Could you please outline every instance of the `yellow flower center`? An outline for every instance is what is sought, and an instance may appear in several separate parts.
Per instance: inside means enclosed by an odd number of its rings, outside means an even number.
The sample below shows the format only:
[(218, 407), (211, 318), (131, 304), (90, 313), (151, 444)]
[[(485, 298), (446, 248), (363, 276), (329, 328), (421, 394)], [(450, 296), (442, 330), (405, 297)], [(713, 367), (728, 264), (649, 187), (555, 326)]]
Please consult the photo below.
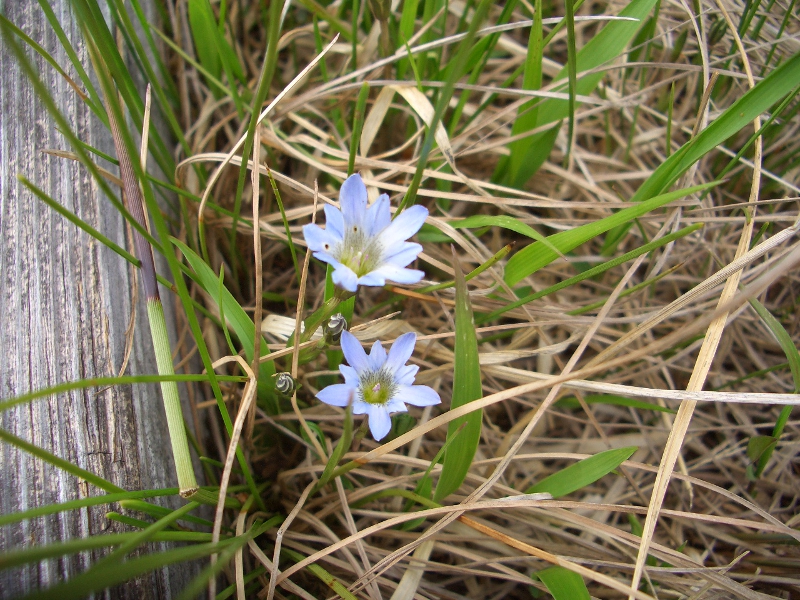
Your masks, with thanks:
[(385, 404), (393, 395), (395, 387), (392, 376), (384, 369), (377, 371), (372, 371), (362, 375), (359, 388), (361, 392), (362, 398), (366, 403), (378, 405)]
[(346, 231), (343, 242), (333, 251), (333, 255), (339, 262), (348, 267), (359, 277), (363, 276), (372, 271), (380, 264), (382, 249), (381, 245), (377, 238), (368, 238), (358, 226), (354, 226), (351, 230)]

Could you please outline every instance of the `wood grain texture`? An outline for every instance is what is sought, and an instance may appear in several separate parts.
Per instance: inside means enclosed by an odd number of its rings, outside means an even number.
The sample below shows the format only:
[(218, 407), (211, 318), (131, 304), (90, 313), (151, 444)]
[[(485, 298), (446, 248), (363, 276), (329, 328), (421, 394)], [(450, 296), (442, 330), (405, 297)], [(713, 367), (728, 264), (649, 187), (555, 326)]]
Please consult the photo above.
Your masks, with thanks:
[[(34, 390), (95, 376), (115, 376), (122, 363), (134, 285), (129, 264), (42, 204), (15, 179), (20, 172), (78, 216), (126, 248), (124, 221), (79, 164), (42, 154), (48, 148), (67, 149), (67, 142), (55, 129), (7, 47), (0, 47), (0, 294), (0, 398), (7, 399)], [(177, 486), (158, 385), (136, 385), (101, 390), (94, 388), (50, 397), (0, 413), (1, 428), (130, 490)], [(0, 514), (4, 514), (102, 493), (53, 466), (0, 442)], [(0, 552), (58, 541), (125, 530), (103, 515), (114, 506), (47, 516), (0, 529)], [(49, 90), (81, 139), (113, 155), (110, 134), (55, 71), (36, 55), (29, 53)], [(0, 573), (0, 597), (14, 597), (64, 580), (83, 570), (102, 553), (84, 553)], [(77, 81), (77, 76), (35, 2), (0, 2), (6, 17), (44, 46)], [(106, 593), (109, 598), (167, 598), (178, 594), (193, 569), (184, 565), (166, 569)], [(157, 371), (142, 301), (137, 307), (134, 348), (126, 374), (151, 374)], [(50, 3), (85, 65), (89, 64), (66, 0)], [(171, 323), (172, 295), (162, 290), (168, 319)]]

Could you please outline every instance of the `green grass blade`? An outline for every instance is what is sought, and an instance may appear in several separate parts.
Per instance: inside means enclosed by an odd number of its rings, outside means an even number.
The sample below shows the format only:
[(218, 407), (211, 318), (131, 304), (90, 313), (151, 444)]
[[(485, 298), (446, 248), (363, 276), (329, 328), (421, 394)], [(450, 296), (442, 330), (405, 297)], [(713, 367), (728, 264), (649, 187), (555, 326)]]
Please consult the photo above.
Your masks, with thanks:
[[(670, 268), (665, 270), (650, 278), (627, 288), (618, 295), (618, 300), (637, 293), (639, 291), (654, 285), (658, 282), (667, 277), (684, 265), (678, 264)], [(601, 308), (607, 301), (607, 296), (597, 301), (590, 303), (579, 308), (568, 311), (566, 314), (571, 315), (580, 315)]]
[(60, 503), (49, 504), (24, 511), (0, 515), (0, 526), (3, 526), (43, 516), (94, 506), (109, 504), (128, 499), (140, 499), (175, 495), (179, 492), (177, 487), (172, 488), (115, 493), (111, 493)]
[[(453, 265), (455, 273), (456, 292), (455, 323), (455, 355), (453, 393), (450, 410), (457, 408), (482, 397), (481, 373), (478, 355), (478, 348), (472, 309), (465, 280), (453, 248)], [(442, 470), (434, 495), (434, 501), (439, 502), (461, 486), (470, 467), (479, 443), (481, 434), (482, 410), (477, 410), (450, 422), (448, 426), (447, 441), (457, 435), (445, 453)]]
[[(117, 8), (112, 14), (132, 51), (130, 55), (136, 62), (140, 69), (143, 79), (149, 83), (154, 94), (158, 109), (165, 118), (171, 132), (186, 154), (191, 154), (191, 150), (166, 91), (163, 85), (174, 85), (172, 77), (160, 59), (160, 51), (153, 45), (149, 25), (139, 7), (137, 11), (144, 35), (151, 43), (151, 54), (149, 54), (141, 42), (139, 29), (133, 24), (129, 15), (129, 9), (123, 0), (114, 0), (113, 3)], [(158, 128), (151, 128), (150, 134), (153, 141), (150, 151), (157, 159), (163, 173), (174, 173), (175, 165), (171, 150), (165, 143)], [(127, 71), (124, 75), (118, 73), (115, 77), (128, 76)], [(158, 70), (151, 65), (154, 59)], [(133, 6), (135, 10), (138, 3), (134, 1)], [(175, 91), (173, 98), (178, 95)]]
[(300, 3), (320, 20), (327, 22), (331, 29), (341, 34), (345, 41), (352, 42), (354, 33), (349, 25), (330, 12), (315, 0), (300, 0)]
[(354, 113), (352, 130), (350, 144), (350, 154), (349, 152), (347, 175), (348, 177), (354, 173), (356, 157), (363, 127), (365, 114), (366, 105), (369, 95), (370, 87), (367, 81), (362, 86), (359, 92)]
[(188, 0), (188, 18), (195, 49), (200, 63), (211, 74), (217, 79), (222, 75), (222, 62), (216, 44), (209, 43), (216, 38), (217, 24), (208, 0)]
[[(47, 0), (38, 0), (40, 7), (45, 15), (46, 19), (58, 38), (73, 67), (76, 71), (83, 85), (91, 98), (90, 107), (104, 124), (108, 125), (105, 112), (102, 108), (102, 103), (92, 80), (86, 72), (76, 52), (63, 29), (50, 4)], [(61, 67), (48, 60), (55, 67), (61, 72)]]
[(509, 215), (499, 215), (495, 216), (485, 215), (475, 215), (458, 221), (451, 221), (450, 223), (455, 229), (464, 228), (470, 229), (491, 226), (496, 226), (504, 228), (526, 236), (540, 242), (549, 248), (558, 255), (562, 255), (556, 247), (543, 235), (528, 225)]
[[(496, 253), (489, 259), (477, 267), (465, 276), (465, 281), (469, 281), (497, 263), (510, 253), (513, 243), (509, 243)], [(428, 293), (449, 288), (455, 286), (455, 281), (451, 280), (414, 290), (418, 293)]]
[(10, 444), (21, 450), (30, 454), (52, 465), (109, 493), (120, 492), (125, 492), (125, 490), (104, 479), (82, 468), (16, 436), (4, 430), (0, 429), (0, 440)]
[[(84, 91), (79, 88), (77, 84), (62, 68), (50, 53), (18, 27), (4, 16), (0, 13), (0, 19), (8, 30), (12, 32), (30, 47), (54, 68), (70, 85), (95, 114), (104, 121), (105, 117), (105, 113), (96, 105), (93, 97), (89, 97)], [(68, 44), (68, 40), (62, 40), (62, 44), (66, 42), (65, 49), (69, 56), (73, 49)], [(64, 34), (59, 25), (56, 31), (57, 35)], [(51, 10), (49, 6), (46, 9)], [(54, 22), (58, 25), (57, 21)]]
[(593, 483), (614, 470), (623, 462), (632, 456), (638, 447), (626, 447), (617, 449), (608, 450), (579, 461), (549, 476), (527, 489), (525, 493), (537, 493), (548, 492), (555, 498), (569, 494)]
[(567, 164), (571, 149), (575, 126), (575, 98), (577, 86), (577, 66), (575, 36), (574, 5), (574, 0), (565, 0), (565, 18), (567, 33), (567, 39), (568, 59), (567, 63), (568, 85), (568, 129), (567, 146), (564, 158), (565, 164)]
[[(587, 395), (584, 399), (587, 404), (604, 404), (629, 407), (640, 410), (650, 410), (674, 414), (675, 411), (659, 405), (635, 399), (620, 396), (603, 394), (604, 395)], [(569, 396), (558, 400), (554, 405), (563, 408), (581, 408), (581, 404), (575, 396)]]
[[(125, 385), (145, 383), (160, 383), (164, 381), (187, 382), (208, 382), (210, 377), (206, 374), (194, 375), (177, 374), (169, 376), (153, 375), (147, 375), (92, 378), (60, 384), (31, 392), (0, 402), (0, 412), (7, 410), (17, 405), (27, 403), (33, 400), (43, 398), (78, 389), (93, 387), (101, 387), (113, 385)], [(221, 381), (233, 381), (240, 382), (246, 379), (238, 376), (218, 376), (217, 379)]]
[(97, 240), (134, 265), (139, 266), (141, 263), (137, 258), (85, 222), (72, 212), (53, 199), (22, 175), (18, 175), (17, 179), (37, 197), (53, 210), (81, 229), (88, 233), (91, 237)]
[[(715, 181), (653, 197), (645, 201), (637, 203), (600, 220), (549, 236), (548, 240), (564, 255), (584, 243), (616, 227), (627, 224), (640, 217), (675, 200), (718, 185), (719, 182)], [(512, 286), (556, 259), (558, 254), (540, 242), (536, 242), (523, 249), (512, 257), (506, 266), (505, 281)]]
[(689, 234), (701, 228), (704, 224), (698, 223), (648, 243), (634, 250), (601, 264), (559, 283), (524, 297), (490, 313), (478, 319), (478, 324), (490, 321), (508, 311), (565, 288), (571, 285), (598, 275), (612, 268), (665, 245)]
[[(352, 594), (339, 580), (319, 565), (311, 564), (306, 567), (311, 573), (325, 583), (332, 591), (345, 600), (357, 600), (357, 597)], [(306, 557), (299, 553), (289, 549), (284, 548), (280, 551), (296, 563), (306, 558)]]
[[(408, 41), (413, 35), (415, 22), (419, 4), (419, 0), (404, 0), (401, 15), (397, 32), (399, 41), (408, 47)], [(401, 61), (397, 64), (397, 72), (399, 80), (404, 80), (406, 71), (410, 64), (416, 73), (416, 68), (409, 52), (408, 58)]]
[[(263, 105), (270, 90), (277, 64), (277, 48), (280, 35), (281, 21), (280, 16), (284, 1), (277, 0), (270, 3), (268, 29), (267, 48), (263, 65), (259, 74), (258, 86), (252, 100), (252, 105), (249, 109), (250, 117), (241, 156), (246, 157), (253, 157), (253, 147), (258, 121)], [(233, 217), (229, 232), (229, 243), (232, 249), (236, 247), (237, 224), (240, 217), (242, 199), (248, 168), (248, 160), (243, 160), (239, 169), (236, 191), (234, 196)], [(203, 255), (207, 257), (206, 243), (204, 231), (200, 226), (199, 233)], [(231, 263), (234, 277), (237, 277), (239, 258), (234, 254)], [(229, 80), (232, 89), (236, 83)]]
[(579, 574), (559, 566), (555, 566), (535, 573), (535, 576), (543, 583), (555, 600), (590, 600), (590, 595), (583, 579)]
[(174, 523), (180, 518), (201, 505), (195, 502), (190, 502), (178, 509), (170, 512), (156, 522), (151, 524), (143, 530), (138, 532), (130, 539), (124, 542), (112, 552), (101, 559), (86, 571), (70, 579), (68, 585), (78, 588), (93, 580), (96, 575), (115, 564), (119, 565), (128, 553), (150, 541), (153, 537)]
[[(794, 393), (800, 393), (800, 355), (790, 335), (779, 321), (757, 299), (753, 298), (748, 301), (775, 337), (787, 357), (795, 386)], [(753, 475), (756, 479), (761, 476), (769, 461), (792, 411), (793, 407), (788, 405), (782, 409), (771, 436), (754, 436), (748, 445), (748, 455), (757, 463)], [(759, 438), (769, 438), (759, 442)]]
[(219, 574), (233, 558), (237, 551), (251, 540), (279, 524), (283, 519), (283, 515), (278, 515), (261, 524), (256, 522), (253, 527), (242, 535), (232, 539), (219, 554), (217, 561), (206, 568), (186, 586), (178, 597), (178, 600), (191, 600), (203, 593), (207, 586), (209, 580)]
[[(612, 21), (594, 36), (586, 44), (575, 56), (575, 69), (578, 73), (586, 71), (607, 63), (621, 54), (639, 29), (643, 20), (650, 14), (657, 0), (634, 0), (620, 12), (618, 16), (638, 19), (638, 21)], [(557, 131), (551, 130), (518, 141), (512, 147), (512, 152), (508, 161), (502, 161), (493, 179), (521, 188), (543, 163), (554, 143)], [(549, 123), (555, 123), (569, 116), (570, 109), (568, 100), (548, 99), (538, 104), (538, 109), (533, 115), (519, 114), (518, 121), (523, 121), (516, 128), (516, 133), (521, 133)], [(603, 77), (603, 73), (595, 73), (581, 77), (575, 82), (574, 94), (587, 95), (592, 93)], [(565, 66), (554, 79), (554, 82), (568, 77), (570, 66)], [(568, 91), (568, 85), (563, 85), (555, 91)]]
[[(698, 160), (749, 124), (758, 116), (778, 103), (788, 94), (797, 92), (797, 83), (800, 79), (800, 52), (798, 52), (764, 78), (737, 100), (695, 137), (690, 140), (661, 164), (639, 188), (630, 201), (639, 202), (658, 194), (672, 185)], [(604, 254), (615, 247), (624, 233), (624, 228), (620, 228), (607, 237), (604, 248)]]
[[(172, 510), (168, 508), (136, 499), (126, 499), (119, 502), (121, 507), (126, 510), (141, 512), (155, 519), (160, 519), (170, 514)], [(185, 515), (180, 519), (186, 522), (193, 523), (209, 528), (213, 526), (213, 522), (193, 515)], [(210, 490), (206, 489), (205, 491), (218, 492), (218, 490)]]
[(398, 214), (405, 208), (414, 204), (427, 162), (430, 153), (432, 149), (438, 124), (440, 123), (453, 95), (456, 83), (461, 77), (465, 70), (469, 56), (477, 31), (485, 19), (492, 2), (488, 0), (481, 0), (474, 13), (467, 35), (460, 44), (453, 59), (447, 64), (444, 86), (440, 89), (435, 106), (434, 115), (428, 128), (417, 161), (417, 169), (406, 193), (398, 208)]
[[(221, 294), (222, 300), (222, 307), (227, 320), (240, 342), (248, 363), (252, 363), (254, 357), (255, 333), (254, 323), (228, 290), (223, 285)], [(211, 298), (216, 300), (220, 297), (219, 290), (219, 280), (212, 269), (204, 262), (202, 258), (187, 246), (175, 238), (171, 238), (172, 242), (179, 248), (198, 277), (198, 281)], [(264, 361), (260, 365), (258, 388), (259, 397), (275, 406), (275, 400), (272, 376), (275, 372), (275, 367), (273, 361)], [(269, 350), (266, 341), (262, 339), (261, 346), (261, 356), (269, 356)]]
[(219, 552), (232, 546), (240, 547), (248, 541), (245, 535), (241, 537), (222, 541), (216, 544), (199, 544), (175, 550), (151, 554), (140, 558), (132, 559), (124, 563), (111, 565), (100, 573), (96, 573), (92, 580), (86, 582), (82, 581), (80, 586), (74, 586), (69, 582), (51, 587), (36, 594), (35, 599), (40, 600), (64, 600), (64, 598), (79, 598), (87, 596), (93, 592), (117, 585), (136, 577), (174, 563), (186, 562), (206, 557)]
[(328, 461), (318, 482), (315, 487), (319, 489), (328, 483), (335, 469), (345, 452), (351, 446), (353, 431), (353, 425), (352, 410), (349, 405), (345, 411), (342, 436), (333, 451)]
[[(14, 550), (0, 554), (0, 570), (6, 569), (81, 552), (114, 547), (124, 543), (136, 536), (137, 532), (116, 534), (99, 534), (80, 539), (75, 539), (62, 542), (53, 542), (46, 545)], [(156, 542), (209, 542), (212, 534), (201, 532), (179, 532), (162, 532), (155, 535), (151, 541)]]

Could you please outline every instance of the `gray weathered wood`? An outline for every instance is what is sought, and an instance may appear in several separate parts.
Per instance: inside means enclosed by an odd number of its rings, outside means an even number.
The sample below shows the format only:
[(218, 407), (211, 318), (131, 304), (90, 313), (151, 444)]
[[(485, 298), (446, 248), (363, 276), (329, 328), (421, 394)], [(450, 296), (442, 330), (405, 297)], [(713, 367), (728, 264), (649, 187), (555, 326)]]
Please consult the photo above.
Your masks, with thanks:
[[(124, 222), (79, 164), (42, 154), (48, 148), (66, 149), (66, 141), (56, 130), (7, 48), (0, 46), (0, 333), (0, 398), (6, 399), (34, 390), (90, 377), (115, 375), (122, 363), (133, 288), (131, 268), (120, 258), (48, 208), (16, 181), (16, 174), (22, 173), (63, 205), (125, 247)], [(177, 485), (160, 394), (156, 385), (136, 385), (103, 390), (91, 389), (53, 396), (0, 414), (1, 428), (128, 489), (147, 489)], [(5, 514), (101, 493), (98, 489), (0, 441), (0, 514)], [(124, 530), (104, 517), (105, 507), (47, 516), (0, 529), (0, 551), (48, 544), (56, 541)], [(84, 553), (0, 573), (0, 597), (13, 597), (66, 579), (85, 569), (99, 554)], [(43, 79), (80, 138), (113, 155), (111, 136), (83, 104), (66, 82), (38, 56), (33, 57)], [(36, 2), (0, 2), (6, 16), (51, 52), (68, 73), (75, 74)], [(139, 579), (108, 594), (115, 598), (163, 598), (177, 594), (189, 574), (183, 565)], [(140, 304), (137, 309), (135, 343), (127, 374), (156, 373), (156, 368), (145, 313)], [(51, 2), (65, 30), (87, 66), (88, 62), (66, 0)], [(165, 292), (165, 308), (170, 311), (172, 297)]]

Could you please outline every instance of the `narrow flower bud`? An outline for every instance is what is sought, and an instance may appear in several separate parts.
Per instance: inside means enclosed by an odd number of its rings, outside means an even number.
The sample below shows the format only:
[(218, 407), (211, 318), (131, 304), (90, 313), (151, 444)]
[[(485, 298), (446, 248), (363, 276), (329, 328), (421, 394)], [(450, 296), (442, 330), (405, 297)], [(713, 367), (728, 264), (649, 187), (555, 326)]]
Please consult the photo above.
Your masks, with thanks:
[(329, 318), (328, 321), (323, 324), (323, 333), (327, 343), (329, 344), (338, 343), (343, 331), (347, 330), (348, 324), (342, 313), (336, 313)]
[(280, 393), (286, 396), (290, 396), (294, 392), (296, 385), (295, 381), (291, 375), (285, 372), (282, 372), (276, 375), (275, 384), (275, 389)]

